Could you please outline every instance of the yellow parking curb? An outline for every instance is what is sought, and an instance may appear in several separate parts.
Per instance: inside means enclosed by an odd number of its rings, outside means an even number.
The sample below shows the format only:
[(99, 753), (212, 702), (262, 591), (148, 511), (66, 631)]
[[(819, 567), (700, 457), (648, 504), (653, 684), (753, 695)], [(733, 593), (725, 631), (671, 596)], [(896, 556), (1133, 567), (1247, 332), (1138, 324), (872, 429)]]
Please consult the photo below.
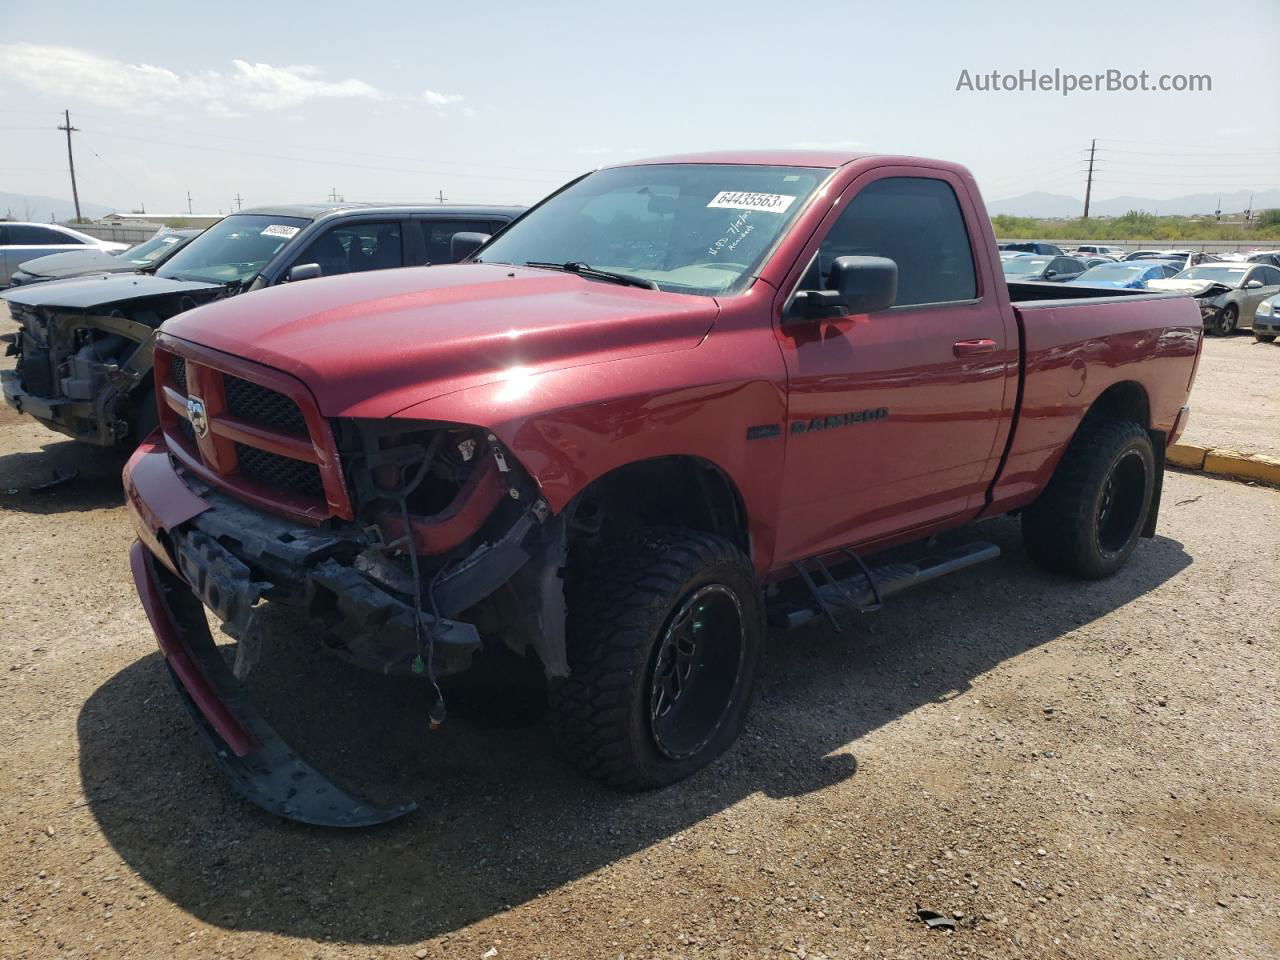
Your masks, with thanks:
[(1217, 450), (1190, 444), (1174, 444), (1166, 450), (1166, 460), (1169, 465), (1237, 479), (1245, 479), (1280, 486), (1280, 459), (1262, 454), (1245, 454), (1230, 450)]
[(1186, 444), (1174, 444), (1166, 450), (1166, 458), (1168, 463), (1189, 469), (1199, 470), (1204, 469), (1207, 452), (1207, 448)]
[(1207, 472), (1258, 481), (1280, 486), (1280, 459), (1259, 454), (1246, 455), (1226, 450), (1211, 450), (1206, 453), (1203, 469)]

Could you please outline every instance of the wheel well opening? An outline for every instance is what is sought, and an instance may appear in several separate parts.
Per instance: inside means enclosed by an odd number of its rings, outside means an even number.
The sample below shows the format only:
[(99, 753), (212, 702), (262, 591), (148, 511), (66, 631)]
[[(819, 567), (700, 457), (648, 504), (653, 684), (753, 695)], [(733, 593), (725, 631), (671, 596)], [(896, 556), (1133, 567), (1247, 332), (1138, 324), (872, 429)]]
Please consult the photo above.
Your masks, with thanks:
[(1126, 420), (1136, 423), (1145, 429), (1150, 429), (1150, 411), (1148, 398), (1145, 389), (1138, 383), (1129, 381), (1113, 384), (1096, 399), (1089, 412), (1090, 416), (1106, 416), (1113, 419)]
[(745, 509), (738, 491), (729, 478), (714, 463), (692, 456), (672, 456), (637, 462), (618, 468), (593, 482), (576, 500), (570, 534), (574, 539), (617, 540), (651, 526), (677, 526), (711, 533), (724, 537), (748, 554), (750, 548)]

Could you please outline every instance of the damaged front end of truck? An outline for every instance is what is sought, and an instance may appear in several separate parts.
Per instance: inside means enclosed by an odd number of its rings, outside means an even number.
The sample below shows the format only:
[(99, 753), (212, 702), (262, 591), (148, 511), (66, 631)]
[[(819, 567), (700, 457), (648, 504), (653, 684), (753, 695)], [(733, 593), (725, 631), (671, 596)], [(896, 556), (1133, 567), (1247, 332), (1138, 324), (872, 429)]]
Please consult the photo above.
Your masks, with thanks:
[[(432, 724), (444, 721), (444, 701), (436, 681), (469, 670), (474, 654), (486, 647), (536, 655), (549, 678), (568, 675), (564, 639), (565, 607), (561, 575), (566, 553), (565, 518), (553, 515), (534, 484), (491, 432), (471, 425), (415, 421), (323, 418), (303, 385), (285, 374), (162, 336), (155, 360), (163, 443), (157, 436), (136, 451), (125, 473), (127, 497), (141, 540), (134, 553), (134, 570), (140, 594), (179, 688), (216, 758), (240, 794), (273, 813), (314, 824), (364, 827), (413, 810), (412, 802), (389, 808), (373, 807), (347, 794), (295, 756), (244, 698), (237, 681), (252, 670), (269, 638), (259, 619), (262, 603), (284, 604), (312, 626), (322, 649), (356, 666), (386, 675), (414, 675), (435, 686)], [(237, 643), (233, 666), (224, 661), (204, 623), (202, 605), (215, 613)]]
[(31, 415), (49, 428), (85, 442), (101, 446), (112, 446), (140, 438), (153, 423), (154, 402), (149, 388), (155, 330), (169, 317), (226, 294), (221, 285), (164, 280), (142, 275), (136, 277), (100, 276), (11, 290), (5, 294), (10, 316), (20, 330), (5, 336), (5, 355), (17, 357), (13, 370), (0, 371), (5, 400), (20, 413)]

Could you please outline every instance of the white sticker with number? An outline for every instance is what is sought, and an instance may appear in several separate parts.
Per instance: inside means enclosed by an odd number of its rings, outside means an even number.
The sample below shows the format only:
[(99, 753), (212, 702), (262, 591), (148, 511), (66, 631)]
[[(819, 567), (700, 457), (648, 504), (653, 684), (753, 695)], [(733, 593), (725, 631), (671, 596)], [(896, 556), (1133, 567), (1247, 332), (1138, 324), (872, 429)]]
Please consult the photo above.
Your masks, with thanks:
[(784, 213), (796, 198), (788, 195), (732, 191), (721, 191), (707, 204), (707, 208), (717, 208), (751, 210), (775, 213)]
[(261, 232), (261, 236), (276, 236), (288, 239), (296, 235), (300, 229), (299, 227), (290, 225), (272, 224), (264, 228)]

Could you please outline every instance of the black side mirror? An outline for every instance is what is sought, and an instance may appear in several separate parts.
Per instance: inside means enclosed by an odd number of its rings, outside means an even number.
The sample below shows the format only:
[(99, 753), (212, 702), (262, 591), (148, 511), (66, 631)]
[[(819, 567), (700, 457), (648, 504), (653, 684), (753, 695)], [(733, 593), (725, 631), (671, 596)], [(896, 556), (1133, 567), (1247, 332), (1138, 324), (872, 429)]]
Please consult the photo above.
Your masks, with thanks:
[(875, 312), (892, 306), (896, 300), (898, 276), (898, 268), (894, 261), (888, 258), (871, 256), (844, 256), (833, 260), (828, 280), (828, 289), (803, 291), (795, 299), (795, 310), (791, 313), (790, 322), (834, 316)]
[(321, 267), (318, 263), (295, 264), (288, 272), (285, 278), (290, 282), (319, 278), (323, 276), (323, 271)]
[(460, 232), (454, 234), (450, 241), (450, 255), (453, 262), (460, 262), (470, 257), (492, 238), (490, 234), (475, 232)]
[(1058, 272), (1054, 270), (1046, 270), (1044, 274), (1044, 278), (1046, 281), (1055, 279), (1058, 275)]

